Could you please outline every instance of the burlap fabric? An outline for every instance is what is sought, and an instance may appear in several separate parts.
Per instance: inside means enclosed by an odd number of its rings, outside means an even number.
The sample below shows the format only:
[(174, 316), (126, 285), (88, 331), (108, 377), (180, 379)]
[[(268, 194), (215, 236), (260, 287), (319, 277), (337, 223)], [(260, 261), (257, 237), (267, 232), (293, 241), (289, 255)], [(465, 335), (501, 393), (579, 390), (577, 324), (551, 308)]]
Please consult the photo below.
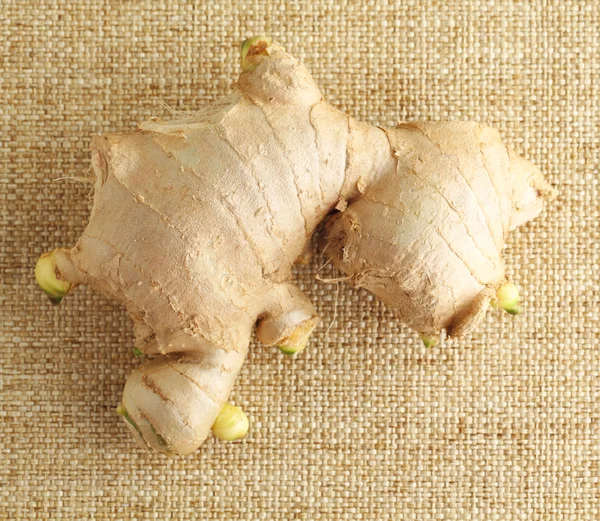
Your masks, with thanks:
[[(304, 520), (596, 520), (600, 517), (599, 254), (599, 209), (600, 8), (597, 0), (333, 2), (327, 0), (278, 2), (88, 1), (1, 0), (0, 41), (2, 256), (0, 383), (0, 519)], [(238, 42), (255, 33), (269, 33), (307, 63), (330, 102), (364, 120), (388, 126), (410, 119), (474, 119), (496, 126), (516, 149), (540, 165), (561, 194), (541, 218), (513, 234), (506, 252), (509, 274), (523, 290), (525, 314), (516, 318), (493, 312), (469, 339), (428, 350), (381, 305), (365, 292), (314, 281), (321, 259), (298, 271), (299, 284), (311, 296), (324, 320), (309, 349), (296, 359), (283, 358), (277, 351), (254, 345), (233, 394), (252, 419), (251, 433), (243, 443), (225, 444), (211, 439), (194, 456), (171, 459), (139, 450), (115, 412), (126, 377), (135, 364), (130, 323), (121, 307), (83, 288), (53, 308), (34, 284), (33, 267), (40, 252), (73, 244), (85, 226), (90, 206), (89, 186), (62, 177), (86, 175), (89, 167), (88, 145), (93, 134), (128, 130), (151, 115), (169, 115), (164, 103), (176, 109), (194, 110), (226, 92), (238, 73)], [(334, 276), (327, 266), (319, 273)]]

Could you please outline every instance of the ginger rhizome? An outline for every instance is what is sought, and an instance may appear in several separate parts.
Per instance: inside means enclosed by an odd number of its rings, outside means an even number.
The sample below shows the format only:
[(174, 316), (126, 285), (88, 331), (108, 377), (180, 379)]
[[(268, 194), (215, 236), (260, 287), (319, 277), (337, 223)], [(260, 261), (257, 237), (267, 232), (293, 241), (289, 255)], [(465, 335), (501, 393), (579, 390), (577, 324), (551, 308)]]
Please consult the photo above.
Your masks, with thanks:
[(467, 333), (481, 320), (490, 304), (518, 313), (518, 290), (506, 280), (501, 253), (510, 230), (537, 216), (551, 190), (536, 167), (518, 156), (502, 142), (497, 131), (473, 122), (402, 123), (395, 129), (383, 129), (356, 121), (327, 103), (305, 67), (268, 38), (258, 36), (242, 45), (242, 72), (231, 93), (198, 113), (166, 122), (156, 118), (141, 124), (137, 132), (99, 136), (92, 143), (92, 164), (96, 177), (93, 208), (86, 230), (73, 249), (58, 249), (40, 259), (36, 272), (39, 284), (55, 301), (81, 283), (123, 303), (134, 321), (135, 349), (150, 358), (128, 378), (119, 411), (140, 443), (163, 452), (186, 454), (198, 448), (212, 430), (224, 440), (243, 437), (249, 425), (244, 412), (226, 402), (244, 360), (255, 324), (257, 339), (292, 355), (302, 349), (319, 320), (312, 305), (291, 281), (291, 266), (305, 257), (313, 232), (329, 216), (320, 239), (324, 254), (340, 269), (352, 285), (368, 289), (395, 310), (400, 319), (418, 332), (426, 345), (436, 345), (443, 331), (456, 338)]

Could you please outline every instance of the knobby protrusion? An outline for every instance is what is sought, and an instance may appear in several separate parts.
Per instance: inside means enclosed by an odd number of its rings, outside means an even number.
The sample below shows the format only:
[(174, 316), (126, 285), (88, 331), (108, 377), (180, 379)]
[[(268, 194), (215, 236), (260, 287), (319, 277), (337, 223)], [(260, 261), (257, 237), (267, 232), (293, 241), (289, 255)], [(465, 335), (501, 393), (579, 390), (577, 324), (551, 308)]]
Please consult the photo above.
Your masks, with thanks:
[(277, 346), (283, 354), (291, 356), (297, 355), (299, 353), (307, 346), (310, 335), (319, 321), (318, 317), (314, 317), (305, 321), (295, 328), (293, 332), (288, 336), (284, 338), (277, 343)]

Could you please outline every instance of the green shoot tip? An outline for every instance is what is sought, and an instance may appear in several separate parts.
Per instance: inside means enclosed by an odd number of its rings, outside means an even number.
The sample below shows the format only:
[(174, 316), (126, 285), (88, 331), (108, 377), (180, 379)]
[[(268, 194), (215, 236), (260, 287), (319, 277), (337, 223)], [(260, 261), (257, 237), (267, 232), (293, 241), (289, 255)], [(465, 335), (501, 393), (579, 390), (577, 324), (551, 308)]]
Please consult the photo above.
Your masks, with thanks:
[(282, 344), (277, 346), (281, 352), (282, 353), (287, 356), (293, 356), (299, 353), (306, 347), (307, 343), (306, 342), (303, 344), (296, 345)]
[(505, 311), (510, 314), (516, 316), (516, 315), (520, 315), (522, 312), (522, 308), (518, 306), (514, 306), (516, 307), (508, 308), (504, 308)]
[(439, 343), (440, 339), (440, 337), (438, 336), (422, 334), (419, 334), (420, 337), (425, 347), (428, 348), (434, 347)]
[(266, 36), (261, 35), (259, 36), (255, 36), (247, 39), (242, 42), (241, 47), (240, 58), (242, 70), (245, 71), (251, 70), (256, 64), (252, 57), (257, 56), (269, 56), (268, 49), (272, 42), (272, 39)]

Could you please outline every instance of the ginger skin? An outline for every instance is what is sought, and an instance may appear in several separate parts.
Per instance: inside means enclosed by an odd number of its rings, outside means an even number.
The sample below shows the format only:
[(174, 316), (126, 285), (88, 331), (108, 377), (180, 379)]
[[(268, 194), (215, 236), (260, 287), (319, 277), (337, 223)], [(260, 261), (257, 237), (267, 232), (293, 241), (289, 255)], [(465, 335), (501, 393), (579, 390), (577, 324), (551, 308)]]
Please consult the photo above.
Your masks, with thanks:
[[(225, 404), (246, 355), (254, 325), (259, 340), (293, 354), (301, 350), (319, 320), (311, 303), (290, 280), (292, 264), (303, 259), (312, 234), (327, 215), (343, 207), (328, 221), (321, 239), (324, 252), (354, 285), (367, 288), (389, 305), (432, 346), (443, 330), (456, 337), (471, 331), (483, 317), (489, 305), (506, 282), (501, 254), (509, 231), (538, 215), (551, 189), (534, 165), (516, 156), (502, 141), (495, 130), (470, 122), (404, 123), (391, 131), (360, 123), (327, 104), (306, 68), (269, 38), (257, 37), (242, 44), (242, 72), (231, 94), (197, 113), (171, 121), (152, 119), (132, 133), (97, 137), (92, 144), (92, 164), (96, 177), (93, 209), (85, 232), (72, 249), (56, 249), (40, 268), (40, 284), (55, 301), (81, 283), (124, 303), (134, 322), (135, 348), (152, 358), (129, 376), (119, 411), (140, 443), (163, 453), (189, 454), (202, 444), (219, 415), (218, 429), (224, 439), (237, 439), (246, 432), (235, 427), (235, 418), (246, 418), (242, 411)], [(509, 307), (515, 310), (518, 294), (510, 293)]]

